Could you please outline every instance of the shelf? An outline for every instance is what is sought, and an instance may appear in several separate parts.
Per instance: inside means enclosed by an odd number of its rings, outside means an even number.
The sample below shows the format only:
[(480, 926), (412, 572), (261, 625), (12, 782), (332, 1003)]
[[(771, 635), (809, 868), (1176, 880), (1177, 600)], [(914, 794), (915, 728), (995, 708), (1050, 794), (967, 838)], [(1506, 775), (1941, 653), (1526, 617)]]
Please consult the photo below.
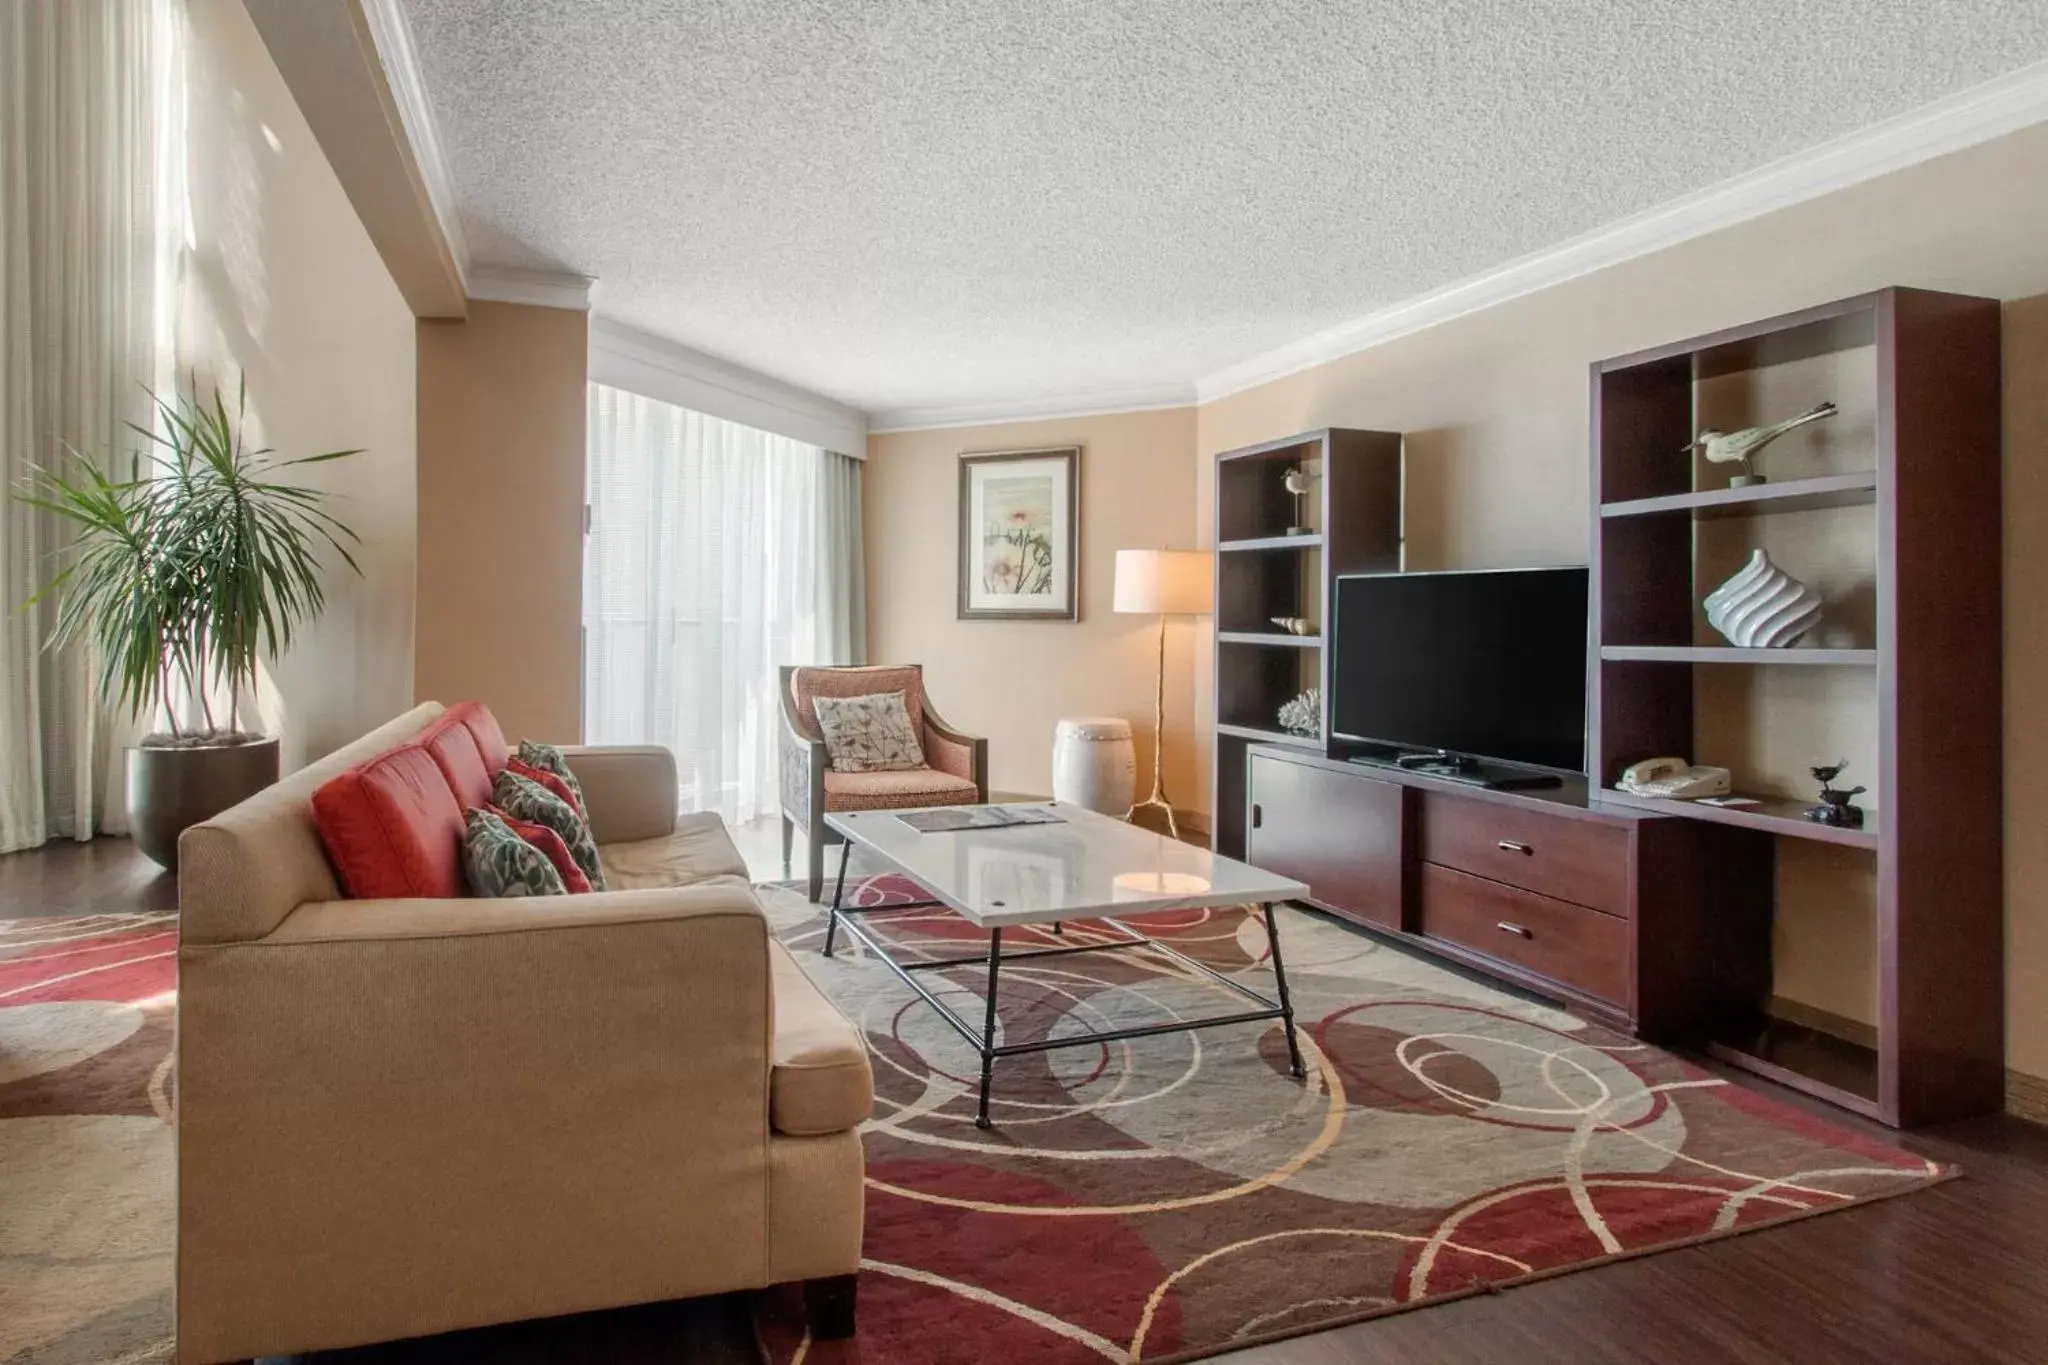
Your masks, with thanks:
[(1741, 1037), (1728, 1036), (1707, 1043), (1706, 1052), (1720, 1061), (1880, 1121), (1880, 1058), (1875, 1048), (1767, 1015)]
[(1257, 742), (1285, 745), (1320, 752), (1325, 749), (1322, 739), (1300, 736), (1281, 731), (1219, 722), (1215, 728), (1217, 733)]
[(1221, 643), (1300, 648), (1320, 648), (1323, 639), (1318, 635), (1304, 636), (1281, 632), (1224, 631), (1217, 634), (1216, 638)]
[[(1803, 811), (1811, 802), (1757, 796), (1757, 804), (1739, 807), (1710, 806), (1694, 801), (1638, 796), (1612, 788), (1602, 788), (1597, 799), (1602, 803), (1760, 830), (1782, 836), (1875, 850), (1880, 846), (1878, 833), (1868, 822), (1862, 829), (1824, 825), (1804, 818)], [(1875, 813), (1866, 810), (1866, 822), (1874, 818)]]
[(1599, 509), (1603, 519), (1690, 512), (1694, 520), (1727, 518), (1870, 504), (1876, 500), (1877, 476), (1875, 470), (1757, 485), (1606, 503)]
[(1599, 658), (1607, 662), (1655, 662), (1729, 664), (1830, 666), (1875, 666), (1880, 658), (1876, 649), (1834, 649), (1791, 647), (1774, 649), (1723, 647), (1602, 645)]
[(1319, 532), (1299, 535), (1285, 535), (1233, 540), (1219, 542), (1216, 548), (1222, 552), (1245, 551), (1265, 551), (1300, 548), (1320, 548), (1324, 538)]

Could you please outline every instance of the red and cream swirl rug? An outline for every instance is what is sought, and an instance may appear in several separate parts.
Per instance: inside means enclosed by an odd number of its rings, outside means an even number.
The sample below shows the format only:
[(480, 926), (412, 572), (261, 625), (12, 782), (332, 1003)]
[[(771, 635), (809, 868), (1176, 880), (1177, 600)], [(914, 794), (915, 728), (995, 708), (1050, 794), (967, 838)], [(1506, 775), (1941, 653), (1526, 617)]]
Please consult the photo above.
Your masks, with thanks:
[[(1729, 1086), (1664, 1053), (1470, 980), (1309, 914), (1284, 912), (1285, 950), (1311, 1076), (1291, 1079), (1277, 1029), (1247, 1025), (999, 1061), (994, 1131), (973, 1127), (974, 1055), (883, 966), (855, 955), (821, 958), (822, 914), (794, 892), (763, 888), (774, 929), (868, 1037), (880, 1099), (868, 1133), (868, 1235), (858, 1335), (851, 1343), (808, 1343), (790, 1296), (763, 1296), (757, 1322), (774, 1365), (936, 1365), (1022, 1361), (1045, 1365), (1185, 1359), (1910, 1192), (1949, 1173), (1905, 1152)], [(0, 1360), (56, 1365), (169, 1360), (173, 1228), (175, 921), (171, 915), (0, 921)], [(1020, 962), (1004, 969), (1000, 1024), (1008, 1040), (1216, 1011), (1216, 989), (1147, 956), (1126, 953)], [(1263, 930), (1241, 911), (1160, 916), (1147, 927), (1201, 961), (1269, 987)], [(919, 910), (888, 918), (887, 935), (939, 953), (971, 950), (981, 936), (949, 915)], [(935, 980), (978, 1015), (979, 973), (965, 969)], [(870, 904), (907, 896), (906, 883), (875, 878), (857, 889)]]
[[(758, 1318), (776, 1365), (1030, 1361), (1043, 1365), (1189, 1359), (1909, 1192), (1948, 1174), (1917, 1156), (1767, 1100), (1656, 1049), (1476, 982), (1308, 913), (1283, 911), (1283, 947), (1311, 1076), (1291, 1079), (1278, 1025), (1230, 1027), (998, 1060), (991, 1132), (972, 1125), (977, 1057), (881, 964), (849, 953), (822, 958), (822, 912), (778, 887), (766, 895), (776, 932), (867, 1036), (879, 1100), (867, 1134), (868, 1212), (857, 1338), (847, 1343), (808, 1342), (791, 1296), (768, 1297)], [(1129, 952), (1021, 961), (1002, 970), (999, 1030), (1011, 1042), (1228, 1010), (1232, 998), (1155, 955)], [(1189, 955), (1271, 992), (1265, 935), (1256, 917), (1233, 909), (1155, 916), (1144, 927)], [(974, 952), (986, 937), (947, 912), (924, 910), (868, 919), (888, 940), (934, 956)], [(980, 968), (927, 975), (967, 1018), (980, 1018)], [(914, 898), (908, 882), (876, 877), (857, 887), (866, 905)], [(1064, 943), (1092, 931), (1069, 924)]]

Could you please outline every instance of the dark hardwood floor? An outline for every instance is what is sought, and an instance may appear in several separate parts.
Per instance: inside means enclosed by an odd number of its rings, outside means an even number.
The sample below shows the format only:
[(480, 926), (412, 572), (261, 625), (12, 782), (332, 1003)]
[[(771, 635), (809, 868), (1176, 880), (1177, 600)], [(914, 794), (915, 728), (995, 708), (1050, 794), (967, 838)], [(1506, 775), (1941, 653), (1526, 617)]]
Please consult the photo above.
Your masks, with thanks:
[[(1927, 1191), (1726, 1241), (1661, 1254), (1219, 1357), (1233, 1365), (1460, 1365), (1464, 1362), (1583, 1365), (1716, 1365), (1720, 1362), (1901, 1365), (2048, 1361), (2048, 1130), (2003, 1115), (1921, 1130), (1903, 1139), (1913, 1151), (1962, 1166), (1965, 1176)], [(301, 1365), (399, 1365), (485, 1361), (514, 1365), (736, 1364), (757, 1359), (743, 1300), (729, 1296), (537, 1322), (304, 1358)], [(105, 840), (0, 857), (0, 918), (161, 909), (175, 904), (175, 885), (121, 840)], [(1881, 1129), (1740, 1072), (1721, 1074), (1831, 1120), (1879, 1135)]]

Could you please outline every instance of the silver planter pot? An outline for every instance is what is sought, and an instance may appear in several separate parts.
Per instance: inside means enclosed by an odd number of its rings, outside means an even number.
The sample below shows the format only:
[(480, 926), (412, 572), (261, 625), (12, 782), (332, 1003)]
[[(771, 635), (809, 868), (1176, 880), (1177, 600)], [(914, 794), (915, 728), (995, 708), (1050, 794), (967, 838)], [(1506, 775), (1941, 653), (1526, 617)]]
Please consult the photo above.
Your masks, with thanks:
[(280, 774), (279, 743), (275, 736), (245, 743), (187, 747), (138, 746), (127, 749), (126, 784), (128, 814), (133, 840), (146, 855), (167, 869), (176, 871), (179, 837), (185, 829), (213, 817), (277, 781)]

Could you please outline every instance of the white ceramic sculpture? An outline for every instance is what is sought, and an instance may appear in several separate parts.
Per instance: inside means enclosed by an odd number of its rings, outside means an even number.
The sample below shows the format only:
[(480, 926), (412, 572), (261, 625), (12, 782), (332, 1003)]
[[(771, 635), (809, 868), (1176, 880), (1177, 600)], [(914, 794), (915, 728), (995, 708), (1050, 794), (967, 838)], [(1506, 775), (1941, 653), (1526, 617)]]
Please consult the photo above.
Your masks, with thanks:
[(1747, 428), (1731, 433), (1723, 433), (1713, 429), (1702, 430), (1697, 439), (1686, 447), (1683, 453), (1701, 452), (1709, 463), (1737, 463), (1742, 471), (1731, 480), (1731, 487), (1747, 487), (1765, 482), (1763, 475), (1757, 473), (1752, 462), (1762, 449), (1790, 431), (1809, 423), (1835, 415), (1837, 408), (1833, 402), (1823, 402), (1799, 415), (1772, 425)]
[(1709, 623), (1735, 646), (1746, 648), (1782, 648), (1791, 646), (1819, 623), (1823, 606), (1817, 593), (1773, 564), (1762, 549), (1754, 551), (1748, 563), (1706, 598), (1704, 606)]

